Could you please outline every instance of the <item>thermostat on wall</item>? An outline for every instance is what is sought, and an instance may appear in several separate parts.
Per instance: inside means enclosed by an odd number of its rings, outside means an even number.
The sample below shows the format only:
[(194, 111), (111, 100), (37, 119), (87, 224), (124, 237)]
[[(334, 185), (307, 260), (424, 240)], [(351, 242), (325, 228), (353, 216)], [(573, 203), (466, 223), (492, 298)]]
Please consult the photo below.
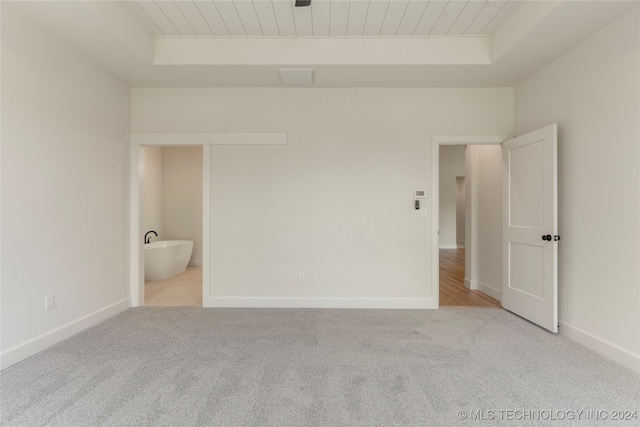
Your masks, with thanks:
[(429, 198), (429, 195), (428, 190), (426, 190), (414, 189), (414, 198), (418, 199), (421, 198)]

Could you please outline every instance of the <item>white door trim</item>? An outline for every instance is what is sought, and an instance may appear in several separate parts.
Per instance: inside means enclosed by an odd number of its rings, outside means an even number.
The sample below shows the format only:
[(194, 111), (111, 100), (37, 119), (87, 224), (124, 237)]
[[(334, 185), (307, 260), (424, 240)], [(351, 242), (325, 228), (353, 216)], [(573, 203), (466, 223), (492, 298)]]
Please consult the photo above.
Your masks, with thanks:
[[(435, 302), (435, 307), (439, 309), (439, 236), (438, 232), (439, 228), (439, 153), (441, 145), (486, 145), (499, 144), (514, 137), (511, 135), (434, 135), (432, 138), (432, 177), (431, 181), (432, 185), (432, 216), (432, 247), (431, 252), (432, 256), (431, 263), (432, 268), (431, 293), (432, 298)], [(472, 259), (472, 266), (477, 263)], [(470, 253), (474, 254), (473, 249)]]
[(203, 254), (203, 307), (211, 306), (211, 204), (211, 145), (287, 145), (287, 133), (130, 133), (130, 238), (129, 242), (130, 262), (130, 290), (132, 307), (144, 306), (144, 287), (143, 244), (141, 244), (141, 204), (140, 199), (142, 179), (141, 175), (144, 158), (142, 146), (194, 146), (201, 145), (203, 149)]

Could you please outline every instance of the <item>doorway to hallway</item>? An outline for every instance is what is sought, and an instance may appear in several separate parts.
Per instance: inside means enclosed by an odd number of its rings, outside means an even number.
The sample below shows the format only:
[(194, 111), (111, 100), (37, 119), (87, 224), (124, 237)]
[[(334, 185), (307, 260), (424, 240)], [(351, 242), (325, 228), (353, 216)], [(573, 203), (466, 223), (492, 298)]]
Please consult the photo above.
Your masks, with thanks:
[(440, 307), (500, 307), (500, 291), (502, 279), (502, 249), (501, 245), (502, 211), (502, 184), (501, 180), (502, 160), (502, 153), (500, 145), (455, 144), (441, 147), (439, 151), (438, 184), (438, 231), (439, 249), (438, 253), (439, 303)]

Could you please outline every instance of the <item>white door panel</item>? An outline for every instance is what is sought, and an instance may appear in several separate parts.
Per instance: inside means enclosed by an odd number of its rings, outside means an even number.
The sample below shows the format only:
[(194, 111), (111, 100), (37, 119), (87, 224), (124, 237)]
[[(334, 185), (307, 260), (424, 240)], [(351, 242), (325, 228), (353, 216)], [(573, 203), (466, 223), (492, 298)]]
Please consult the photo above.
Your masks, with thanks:
[(557, 125), (553, 124), (543, 128), (518, 137), (503, 143), (503, 214), (503, 258), (503, 307), (553, 332), (557, 332), (557, 242), (554, 238), (557, 234)]
[(508, 222), (511, 227), (523, 227), (527, 229), (533, 227), (542, 228), (544, 216), (544, 171), (538, 167), (544, 163), (544, 144), (540, 141), (532, 141), (532, 142), (511, 148), (509, 152), (510, 177), (509, 194), (511, 199)]

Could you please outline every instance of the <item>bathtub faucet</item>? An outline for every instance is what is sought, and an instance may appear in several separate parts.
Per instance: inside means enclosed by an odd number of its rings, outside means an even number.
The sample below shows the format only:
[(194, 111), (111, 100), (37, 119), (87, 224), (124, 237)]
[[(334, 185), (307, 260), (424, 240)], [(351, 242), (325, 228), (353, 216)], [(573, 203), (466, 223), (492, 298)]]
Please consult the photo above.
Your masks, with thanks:
[(144, 243), (149, 245), (151, 236), (147, 237), (150, 233), (153, 233), (157, 238), (157, 233), (154, 231), (148, 231), (145, 235), (144, 239)]

